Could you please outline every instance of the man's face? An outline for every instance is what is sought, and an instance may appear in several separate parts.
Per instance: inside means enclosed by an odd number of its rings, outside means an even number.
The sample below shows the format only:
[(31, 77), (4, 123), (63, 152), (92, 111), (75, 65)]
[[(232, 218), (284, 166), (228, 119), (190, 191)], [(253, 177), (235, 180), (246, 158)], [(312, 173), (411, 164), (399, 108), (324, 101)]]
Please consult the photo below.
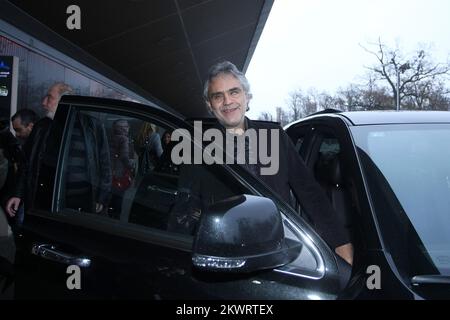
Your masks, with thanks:
[(22, 122), (20, 117), (17, 117), (12, 123), (14, 129), (16, 134), (16, 137), (21, 140), (26, 140), (29, 136), (31, 132), (33, 127), (33, 123), (29, 123), (28, 126), (24, 126)]
[(49, 90), (47, 94), (44, 98), (42, 102), (42, 107), (46, 110), (48, 115), (54, 115), (56, 112), (60, 98), (60, 97), (57, 86), (52, 86)]
[(166, 133), (164, 136), (164, 142), (165, 144), (169, 144), (171, 141), (171, 135), (170, 133)]
[(208, 90), (208, 105), (215, 116), (224, 127), (228, 129), (244, 129), (244, 118), (248, 103), (248, 98), (239, 80), (231, 74), (220, 74), (211, 80)]

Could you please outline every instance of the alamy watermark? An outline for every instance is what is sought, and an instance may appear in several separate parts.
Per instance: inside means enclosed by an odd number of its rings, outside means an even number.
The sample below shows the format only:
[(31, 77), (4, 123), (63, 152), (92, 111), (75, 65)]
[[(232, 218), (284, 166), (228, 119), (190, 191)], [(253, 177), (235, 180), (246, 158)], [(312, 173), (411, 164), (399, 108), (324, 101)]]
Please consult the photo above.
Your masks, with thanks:
[(81, 270), (79, 266), (77, 265), (71, 265), (67, 267), (66, 273), (71, 275), (67, 278), (66, 283), (66, 285), (69, 290), (73, 290), (75, 289), (80, 290), (81, 288)]
[[(171, 160), (175, 165), (186, 164), (248, 164), (253, 165), (258, 163), (261, 165), (260, 170), (260, 175), (274, 175), (278, 173), (279, 169), (279, 153), (280, 129), (247, 129), (244, 133), (239, 135), (227, 132), (224, 134), (220, 129), (212, 128), (203, 131), (202, 121), (194, 121), (194, 138), (187, 129), (177, 129), (172, 133), (171, 140), (178, 142), (173, 148), (171, 154)], [(209, 144), (202, 148), (204, 142)]]
[(79, 6), (77, 5), (71, 5), (67, 7), (66, 12), (66, 13), (71, 15), (66, 19), (66, 25), (69, 30), (80, 30), (81, 28), (81, 10)]
[(366, 272), (369, 276), (366, 281), (366, 285), (369, 290), (380, 290), (381, 288), (381, 270), (379, 266), (375, 265), (371, 265), (367, 267)]

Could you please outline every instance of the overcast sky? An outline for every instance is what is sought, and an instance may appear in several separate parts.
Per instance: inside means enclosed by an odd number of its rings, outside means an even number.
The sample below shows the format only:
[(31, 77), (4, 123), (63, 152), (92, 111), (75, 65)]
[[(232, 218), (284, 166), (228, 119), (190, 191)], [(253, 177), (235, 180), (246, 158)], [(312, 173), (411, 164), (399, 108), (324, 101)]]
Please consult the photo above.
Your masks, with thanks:
[(392, 47), (397, 46), (406, 53), (413, 52), (419, 43), (431, 44), (434, 62), (445, 62), (450, 55), (450, 0), (275, 0), (270, 14), (246, 74), (250, 82), (253, 95), (248, 115), (252, 118), (257, 118), (261, 112), (269, 112), (275, 115), (275, 107), (279, 106), (284, 107), (289, 93), (298, 88), (306, 89), (313, 87), (320, 91), (327, 91), (332, 94), (340, 87), (345, 87), (352, 82), (357, 82), (366, 71), (364, 67), (375, 64), (374, 57), (363, 50), (359, 44), (369, 47), (381, 37), (381, 41)]

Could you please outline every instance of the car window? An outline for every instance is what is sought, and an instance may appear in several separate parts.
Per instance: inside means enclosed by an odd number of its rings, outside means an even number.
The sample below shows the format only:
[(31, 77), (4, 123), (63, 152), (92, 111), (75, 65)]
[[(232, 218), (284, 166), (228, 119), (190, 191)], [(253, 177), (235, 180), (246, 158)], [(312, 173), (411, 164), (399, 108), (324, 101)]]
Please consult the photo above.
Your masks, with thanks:
[(312, 164), (312, 168), (316, 179), (323, 189), (336, 213), (336, 218), (343, 224), (352, 240), (354, 239), (355, 228), (353, 224), (353, 217), (356, 210), (355, 190), (353, 180), (349, 168), (349, 164), (344, 162), (345, 156), (342, 152), (342, 146), (341, 142), (335, 134), (327, 130), (322, 131), (319, 129), (317, 133), (318, 135), (317, 143), (319, 143), (319, 147), (314, 149), (318, 151), (310, 157)]
[(310, 140), (312, 132), (310, 124), (300, 125), (292, 126), (286, 129), (287, 134), (291, 139), (294, 145), (295, 149), (299, 154), (304, 161), (306, 158), (306, 154)]
[(450, 247), (450, 235), (449, 231), (450, 219), (450, 204), (449, 200), (450, 180), (450, 166), (448, 160), (450, 153), (450, 126), (446, 124), (395, 124), (391, 125), (377, 125), (356, 127), (352, 130), (371, 193), (377, 219), (384, 239), (384, 245), (388, 247), (397, 265), (410, 277), (419, 274), (438, 274), (449, 275)]
[(192, 235), (201, 212), (213, 203), (235, 195), (249, 193), (219, 166), (187, 165), (175, 165), (171, 160), (171, 150), (174, 144), (164, 145), (164, 136), (166, 132), (172, 132), (172, 128), (155, 120), (145, 119), (130, 115), (79, 110), (75, 110), (68, 125), (66, 143), (64, 148), (61, 173), (59, 211), (99, 217), (109, 220), (161, 230)]
[(330, 157), (335, 156), (340, 153), (340, 145), (338, 139), (335, 137), (324, 137), (321, 143), (319, 151), (322, 154)]
[(314, 155), (313, 159), (315, 159), (313, 169), (316, 180), (320, 183), (325, 190), (328, 190), (330, 185), (334, 184), (332, 180), (335, 175), (334, 171), (338, 170), (337, 165), (341, 166), (340, 155), (340, 144), (337, 138), (333, 136), (323, 136), (321, 140), (319, 150), (317, 155)]
[(295, 148), (297, 152), (300, 152), (300, 150), (304, 141), (305, 137), (303, 136), (302, 136), (298, 138), (295, 144)]

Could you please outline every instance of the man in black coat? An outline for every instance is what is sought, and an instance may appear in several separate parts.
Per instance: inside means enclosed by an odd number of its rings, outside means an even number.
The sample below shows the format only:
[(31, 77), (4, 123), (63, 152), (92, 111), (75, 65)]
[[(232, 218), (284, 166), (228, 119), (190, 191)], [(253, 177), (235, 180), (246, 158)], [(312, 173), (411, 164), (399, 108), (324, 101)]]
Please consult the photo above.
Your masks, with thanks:
[[(24, 158), (17, 139), (12, 135), (5, 121), (0, 121), (0, 196), (2, 206), (3, 204), (3, 198), (7, 197), (10, 183), (15, 180), (15, 165), (23, 162)], [(15, 246), (14, 237), (10, 226), (6, 216), (0, 206), (0, 300), (13, 298), (14, 290), (14, 272), (13, 267), (15, 256)]]
[[(79, 134), (72, 134), (72, 140), (79, 137), (80, 143), (71, 142), (68, 161), (70, 167), (68, 171), (66, 190), (66, 206), (74, 209), (97, 213), (104, 212), (108, 204), (111, 190), (111, 182), (112, 178), (109, 148), (105, 129), (99, 121), (85, 114), (77, 113), (73, 131)], [(72, 90), (66, 83), (58, 82), (51, 86), (43, 100), (42, 105), (47, 115), (35, 124), (32, 131), (23, 148), (27, 161), (23, 174), (18, 178), (14, 193), (7, 203), (6, 210), (10, 216), (14, 216), (23, 200), (28, 207), (32, 205), (35, 196), (40, 167), (45, 155), (46, 147), (56, 111), (62, 96)], [(79, 176), (86, 178), (82, 181), (71, 180), (70, 174), (76, 170)], [(71, 192), (77, 195), (70, 196)], [(84, 189), (79, 188), (80, 184)], [(83, 193), (77, 192), (81, 190)]]
[[(249, 83), (244, 74), (237, 69), (231, 62), (226, 61), (214, 65), (210, 70), (204, 89), (204, 97), (208, 109), (217, 119), (219, 123), (219, 129), (226, 135), (242, 136), (250, 129), (255, 129), (259, 141), (261, 129), (276, 130), (276, 140), (267, 139), (267, 149), (272, 154), (277, 153), (279, 162), (275, 168), (269, 168), (261, 163), (260, 159), (255, 163), (249, 160), (252, 152), (251, 144), (246, 141), (245, 146), (245, 161), (242, 165), (250, 172), (261, 180), (283, 199), (286, 203), (291, 203), (290, 192), (292, 190), (297, 199), (310, 217), (317, 231), (334, 251), (349, 263), (353, 263), (353, 247), (350, 241), (350, 237), (346, 230), (339, 220), (326, 195), (300, 157), (291, 140), (280, 126), (275, 124), (252, 121), (245, 116), (251, 96)], [(201, 193), (206, 193), (210, 191), (195, 186), (200, 185), (201, 175), (197, 174), (188, 180), (192, 182), (191, 190), (192, 198), (206, 199)], [(240, 151), (235, 148), (233, 157), (238, 159)], [(199, 216), (200, 209), (194, 211)], [(205, 207), (205, 203), (198, 206)], [(184, 179), (181, 175), (180, 180)]]

